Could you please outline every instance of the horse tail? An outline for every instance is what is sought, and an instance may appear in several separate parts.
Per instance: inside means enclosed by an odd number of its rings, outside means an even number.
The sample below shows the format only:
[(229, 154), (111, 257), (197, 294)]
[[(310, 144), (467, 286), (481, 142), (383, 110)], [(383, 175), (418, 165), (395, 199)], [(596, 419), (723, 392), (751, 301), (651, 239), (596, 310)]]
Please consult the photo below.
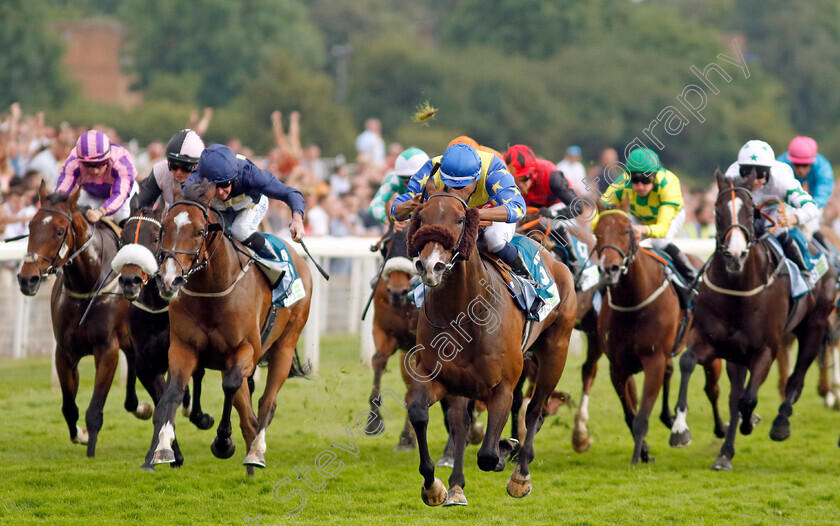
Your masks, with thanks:
[(292, 362), (288, 378), (299, 377), (305, 378), (309, 377), (312, 371), (311, 365), (309, 361), (302, 363), (301, 362), (299, 357), (297, 347), (295, 349)]

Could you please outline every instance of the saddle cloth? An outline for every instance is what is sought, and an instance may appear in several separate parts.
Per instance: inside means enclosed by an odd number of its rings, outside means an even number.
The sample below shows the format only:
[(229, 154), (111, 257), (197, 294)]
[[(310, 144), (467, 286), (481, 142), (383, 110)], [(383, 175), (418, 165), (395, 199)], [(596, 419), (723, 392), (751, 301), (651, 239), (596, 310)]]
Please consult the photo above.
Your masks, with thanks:
[[(560, 301), (559, 294), (556, 284), (544, 267), (537, 245), (525, 236), (516, 235), (511, 241), (523, 255), (523, 259), (532, 277), (539, 284), (536, 288), (522, 278), (512, 273), (509, 267), (492, 254), (483, 252), (482, 256), (494, 263), (501, 273), (509, 293), (519, 308), (525, 312), (528, 319), (532, 321), (542, 321)], [(412, 289), (408, 297), (419, 309), (424, 299), (425, 287), (419, 277), (415, 276), (412, 280)], [(531, 314), (531, 308), (538, 297), (542, 299), (542, 306), (538, 312)]]
[[(773, 235), (765, 237), (768, 243), (774, 256), (774, 263), (782, 259), (787, 267), (780, 273), (789, 275), (791, 284), (791, 299), (796, 300), (807, 293), (810, 289), (799, 268), (796, 264), (785, 256), (783, 249), (780, 243)], [(828, 271), (828, 259), (824, 253), (820, 250), (818, 258), (812, 255), (812, 262), (817, 273), (817, 281)]]
[(274, 235), (260, 232), (261, 234), (271, 246), (279, 259), (277, 260), (266, 259), (253, 254), (258, 267), (266, 276), (272, 288), (272, 303), (282, 307), (288, 307), (304, 298), (306, 294), (302, 281), (295, 267), (290, 254), (284, 243)]
[(582, 266), (579, 275), (575, 276), (576, 282), (576, 287), (581, 291), (586, 291), (597, 285), (600, 280), (600, 272), (598, 266), (593, 263), (589, 256), (588, 246), (576, 237), (570, 231), (568, 236), (571, 240), (571, 246), (566, 246), (558, 242), (555, 246), (554, 252), (560, 254), (563, 262), (568, 264), (568, 252), (573, 251), (577, 260)]

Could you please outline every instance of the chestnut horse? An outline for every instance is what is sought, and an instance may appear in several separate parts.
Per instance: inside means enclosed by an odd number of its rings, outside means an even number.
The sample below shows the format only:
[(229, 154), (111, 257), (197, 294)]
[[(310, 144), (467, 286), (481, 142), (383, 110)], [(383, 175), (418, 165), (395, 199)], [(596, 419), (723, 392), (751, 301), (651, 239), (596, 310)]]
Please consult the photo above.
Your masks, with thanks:
[[(243, 248), (222, 232), (224, 226), (212, 219), (216, 212), (208, 206), (215, 192), (215, 185), (206, 182), (199, 185), (188, 185), (184, 192), (184, 199), (173, 204), (163, 221), (159, 252), (162, 258), (157, 278), (162, 298), (170, 300), (169, 383), (154, 413), (155, 428), (152, 442), (153, 464), (175, 462), (171, 445), (175, 439), (174, 416), (188, 380), (199, 365), (223, 371), (224, 409), (210, 450), (219, 458), (230, 458), (236, 450), (231, 435), (231, 409), (235, 405), (240, 417), (240, 425), (248, 451), (244, 463), (250, 476), (256, 467), (265, 467), (266, 430), (274, 415), (277, 393), (291, 372), (298, 373), (295, 347), (309, 313), (312, 283), (308, 267), (295, 250), (289, 250), (307, 295), (291, 306), (276, 309), (274, 324), (263, 345), (261, 341), (262, 324), (272, 312), (272, 297), (268, 282), (263, 273), (253, 267), (253, 261)], [(257, 416), (253, 412), (247, 378), (251, 377), (258, 363), (265, 354), (268, 362), (267, 380)]]
[(829, 337), (829, 316), (834, 308), (836, 273), (831, 267), (810, 292), (803, 296), (790, 311), (790, 278), (778, 271), (785, 262), (774, 264), (769, 241), (757, 239), (754, 227), (754, 204), (750, 190), (755, 180), (755, 172), (746, 178), (729, 179), (715, 171), (719, 192), (715, 203), (717, 233), (715, 250), (697, 296), (694, 326), (689, 330), (687, 348), (681, 364), (681, 388), (677, 411), (687, 411), (686, 396), (687, 386), (694, 363), (707, 361), (717, 357), (727, 360), (727, 373), (730, 379), (730, 422), (719, 456), (712, 465), (713, 470), (731, 470), (735, 452), (734, 443), (739, 421), (742, 434), (750, 434), (754, 428), (753, 411), (757, 403), (757, 390), (765, 380), (784, 336), (791, 332), (798, 338), (799, 348), (795, 367), (786, 384), (786, 395), (770, 431), (772, 440), (784, 440), (790, 436), (789, 418), (792, 414), (792, 405), (800, 395), (807, 369), (818, 354), (826, 347)]
[[(572, 436), (573, 449), (581, 454), (590, 448), (593, 440), (586, 427), (589, 417), (588, 409), (590, 392), (597, 372), (597, 364), (603, 353), (602, 342), (598, 335), (598, 314), (594, 308), (593, 299), (598, 287), (592, 287), (584, 292), (576, 288), (577, 304), (576, 324), (575, 329), (583, 332), (586, 340), (586, 356), (581, 370), (582, 390), (580, 404), (576, 412)], [(563, 250), (573, 250), (573, 247), (563, 247), (560, 240), (551, 227), (551, 220), (531, 215), (522, 221), (521, 231), (550, 250), (559, 258), (565, 257)], [(578, 228), (569, 221), (563, 221), (570, 235), (587, 245), (590, 255), (594, 248), (596, 240), (589, 231)], [(521, 418), (516, 410), (521, 403), (521, 397), (514, 396), (514, 426), (518, 427), (518, 422)], [(537, 213), (537, 209), (528, 207), (529, 214)], [(518, 440), (518, 432), (512, 436)], [(587, 262), (581, 261), (581, 266)]]
[[(157, 250), (165, 202), (161, 198), (153, 208), (138, 208), (139, 197), (135, 194), (130, 203), (130, 217), (125, 221), (120, 240), (122, 246), (112, 262), (112, 267), (118, 274), (121, 294), (131, 301), (128, 318), (128, 327), (136, 355), (136, 369), (137, 377), (152, 397), (153, 402), (156, 406), (164, 391), (166, 384), (164, 376), (168, 368), (169, 330), (169, 302), (161, 297), (155, 280), (146, 282), (157, 274), (157, 263), (153, 251)], [(204, 375), (204, 367), (198, 366), (192, 376), (194, 389), (191, 401), (188, 387), (184, 393), (184, 413), (197, 428), (206, 430), (214, 425), (213, 416), (202, 412), (200, 404), (201, 383)], [(175, 456), (174, 468), (183, 464), (183, 457), (176, 441), (172, 444)], [(141, 467), (147, 471), (154, 471), (149, 455)]]
[[(104, 223), (90, 224), (76, 205), (80, 194), (79, 187), (70, 194), (48, 194), (43, 182), (39, 188), (40, 208), (30, 222), (28, 250), (18, 277), (21, 293), (33, 297), (49, 274), (57, 274), (51, 296), (51, 314), (54, 337), (56, 341), (55, 364), (63, 396), (62, 412), (67, 424), (72, 442), (87, 445), (87, 457), (94, 457), (98, 435), (103, 423), (103, 408), (117, 368), (120, 348), (125, 353), (128, 366), (125, 409), (146, 420), (152, 414), (147, 402), (139, 405), (135, 390), (134, 352), (126, 325), (129, 302), (120, 296), (108, 293), (117, 280), (113, 277), (97, 296), (97, 291), (109, 272), (110, 262), (118, 249), (118, 238)], [(78, 364), (81, 358), (93, 354), (96, 370), (93, 394), (85, 417), (86, 429), (77, 426), (79, 414), (75, 400), (79, 385)], [(83, 314), (91, 302), (89, 316), (84, 324), (79, 326)]]
[[(645, 438), (648, 430), (649, 418), (660, 391), (663, 395), (660, 419), (669, 429), (675, 420), (668, 405), (670, 381), (673, 370), (671, 354), (684, 312), (680, 308), (676, 292), (665, 272), (665, 267), (654, 253), (639, 246), (627, 211), (621, 208), (606, 209), (599, 203), (599, 218), (593, 230), (597, 240), (595, 251), (598, 255), (602, 281), (607, 286), (599, 317), (599, 330), (605, 341), (605, 350), (610, 362), (610, 372), (613, 385), (623, 406), (626, 422), (634, 438), (633, 464), (652, 461)], [(644, 370), (644, 384), (638, 410), (636, 388), (632, 375)]]
[[(431, 193), (426, 202), (414, 212), (409, 234), (409, 254), (418, 256), (415, 265), (427, 289), (418, 324), (417, 345), (405, 357), (413, 379), (406, 398), (410, 420), (416, 433), (420, 456), (420, 472), (424, 479), (420, 496), (427, 505), (465, 505), (463, 463), (469, 420), (465, 407), (468, 398), (485, 402), (488, 413), (487, 431), (478, 453), (478, 467), (485, 471), (503, 471), (511, 444), (500, 440), (523, 368), (523, 348), (535, 353), (539, 366), (536, 389), (526, 417), (527, 435), (518, 453), (518, 461), (507, 485), (508, 494), (517, 498), (526, 496), (531, 490), (529, 466), (534, 457), (533, 440), (543, 421), (546, 400), (553, 391), (564, 369), (570, 337), (577, 309), (573, 279), (567, 267), (538, 245), (532, 245), (557, 285), (560, 302), (542, 321), (527, 325), (525, 316), (505, 289), (504, 280), (496, 266), (481, 257), (476, 247), (479, 227), (479, 210), (468, 208), (462, 196), (454, 192)], [(434, 473), (435, 466), (430, 456), (427, 441), (428, 407), (450, 394), (447, 418), (455, 447), (455, 462), (447, 492)]]

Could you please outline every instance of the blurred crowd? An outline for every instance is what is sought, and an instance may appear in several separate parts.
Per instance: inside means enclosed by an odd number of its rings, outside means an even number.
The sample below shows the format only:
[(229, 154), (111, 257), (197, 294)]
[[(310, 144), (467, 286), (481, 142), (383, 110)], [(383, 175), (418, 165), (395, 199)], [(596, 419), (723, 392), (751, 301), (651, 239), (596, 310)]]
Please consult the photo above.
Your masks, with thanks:
[[(303, 145), (300, 140), (301, 114), (292, 111), (286, 118), (278, 110), (271, 115), (274, 145), (268, 152), (255, 152), (236, 138), (226, 144), (273, 174), (280, 180), (300, 190), (307, 201), (305, 224), (309, 236), (377, 236), (384, 232), (385, 226), (374, 219), (368, 210), (371, 200), (403, 149), (403, 145), (384, 142), (380, 121), (370, 117), (357, 138), (355, 157), (352, 162), (343, 156), (324, 157), (316, 144)], [(3, 115), (0, 124), (0, 225), (0, 240), (27, 234), (28, 223), (38, 207), (38, 188), (43, 180), (49, 192), (54, 188), (62, 165), (78, 139), (88, 128), (63, 122), (57, 127), (46, 125), (43, 111), (33, 115), (23, 114), (18, 104), (13, 104)], [(579, 146), (569, 146), (563, 158), (557, 164), (578, 194), (602, 193), (618, 173), (610, 174), (609, 166), (619, 160), (617, 152), (610, 148), (604, 150), (597, 162), (585, 164)], [(687, 217), (682, 236), (693, 238), (714, 238), (714, 181), (710, 181), (707, 189), (693, 190), (683, 185), (683, 195)], [(130, 151), (134, 158), (139, 182), (150, 174), (153, 165), (164, 157), (167, 136), (142, 147), (134, 140), (124, 143), (116, 131), (104, 126), (93, 126)], [(280, 201), (272, 201), (263, 229), (287, 237), (290, 210)], [(186, 125), (203, 135), (212, 122), (213, 110), (206, 107), (201, 114), (194, 111)], [(833, 196), (824, 213), (827, 223), (840, 228), (840, 201)], [(442, 152), (427, 152), (433, 156)]]

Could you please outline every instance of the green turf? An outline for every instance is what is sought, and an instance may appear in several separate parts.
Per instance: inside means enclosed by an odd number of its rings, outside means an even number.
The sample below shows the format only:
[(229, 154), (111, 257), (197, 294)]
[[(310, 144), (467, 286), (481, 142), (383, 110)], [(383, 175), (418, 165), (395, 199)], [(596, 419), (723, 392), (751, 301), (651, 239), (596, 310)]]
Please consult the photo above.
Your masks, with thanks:
[[(710, 468), (722, 442), (712, 435), (710, 408), (702, 392), (702, 375), (698, 369), (692, 382), (689, 419), (695, 442), (684, 450), (667, 447), (669, 432), (654, 418), (648, 438), (656, 463), (631, 467), (632, 442), (603, 360), (590, 405), (590, 430), (596, 440), (588, 453), (573, 452), (570, 437), (573, 409), (565, 408), (548, 420), (536, 440), (537, 457), (532, 465), (533, 492), (526, 499), (514, 500), (504, 492), (510, 466), (502, 473), (481, 473), (475, 462), (477, 446), (467, 448), (467, 508), (428, 508), (421, 502), (417, 454), (394, 452), (404, 412), (397, 415), (380, 437), (367, 438), (356, 432), (357, 457), (329, 444), (334, 441), (347, 443), (346, 428), (366, 408), (372, 374), (358, 362), (357, 339), (352, 337), (323, 337), (320, 378), (290, 381), (280, 392), (277, 413), (267, 435), (267, 468), (248, 480), (241, 464), (246, 452), (234, 418), (235, 456), (225, 461), (214, 458), (208, 448), (215, 431), (199, 431), (179, 415), (176, 432), (187, 462), (180, 470), (161, 466), (155, 475), (138, 470), (151, 437), (151, 421), (139, 421), (122, 409), (123, 391), (116, 381), (105, 408), (105, 421), (95, 459), (86, 459), (84, 447), (70, 443), (60, 409), (60, 393), (49, 388), (49, 360), (0, 361), (0, 524), (248, 524), (244, 518), (261, 516), (260, 525), (300, 522), (307, 524), (507, 524), (836, 524), (840, 518), (837, 478), (839, 415), (824, 408), (815, 392), (816, 370), (809, 371), (806, 387), (792, 418), (793, 437), (783, 443), (772, 442), (767, 435), (779, 403), (775, 371), (761, 390), (757, 412), (765, 418), (751, 436), (738, 435), (733, 472), (711, 472)], [(295, 478), (294, 468), (313, 468), (309, 474), (315, 485), (325, 481), (313, 469), (317, 454), (331, 448), (344, 466), (318, 493)], [(205, 380), (204, 407), (218, 419), (221, 412), (220, 378), (210, 371)], [(276, 492), (278, 500), (294, 489), (305, 490), (309, 501), (294, 519), (286, 516), (299, 499), (283, 503), (272, 500), (272, 488), (286, 476), (292, 480)], [(560, 387), (579, 397), (581, 357), (571, 357)], [(432, 407), (430, 428), (432, 452), (439, 456), (445, 441), (440, 410)], [(81, 365), (80, 411), (83, 416), (92, 388), (92, 360), (88, 357)], [(383, 386), (403, 392), (394, 362)], [(441, 467), (437, 474), (445, 483), (450, 471)]]

